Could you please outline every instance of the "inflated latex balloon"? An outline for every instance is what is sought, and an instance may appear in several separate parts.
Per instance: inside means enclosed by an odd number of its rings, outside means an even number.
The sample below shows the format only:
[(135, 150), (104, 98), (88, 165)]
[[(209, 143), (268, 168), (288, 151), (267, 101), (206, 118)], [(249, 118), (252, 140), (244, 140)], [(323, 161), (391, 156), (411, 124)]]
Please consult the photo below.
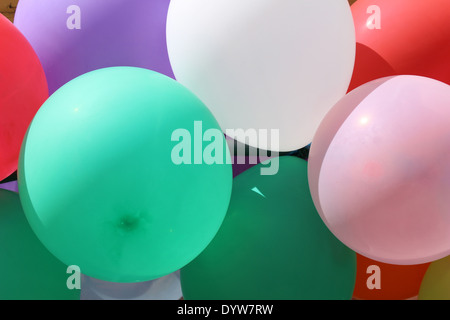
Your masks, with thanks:
[(8, 182), (17, 181), (17, 171), (14, 171), (13, 173), (6, 178), (0, 181), (0, 184)]
[(296, 157), (282, 156), (279, 160), (279, 171), (274, 175), (260, 175), (261, 164), (246, 170), (234, 179), (232, 197), (226, 217), (217, 235), (205, 250), (193, 261), (181, 270), (181, 284), (184, 298), (188, 300), (204, 300), (315, 299), (351, 299), (354, 287), (356, 270), (356, 255), (333, 236), (324, 224), (317, 213), (309, 191), (307, 177), (307, 162)]
[(417, 298), (423, 277), (430, 263), (414, 265), (398, 265), (388, 264), (373, 260), (357, 254), (357, 268), (355, 288), (352, 298), (363, 300), (403, 300)]
[(239, 142), (226, 136), (227, 141), (231, 156), (233, 172), (233, 178), (246, 170), (263, 161), (267, 160), (267, 158), (263, 156), (269, 154), (266, 151), (262, 152), (258, 149), (252, 148), (245, 144)]
[(43, 246), (30, 227), (23, 211), (18, 194), (1, 189), (0, 190), (0, 300), (79, 300), (81, 290), (68, 288), (67, 283), (71, 273), (67, 273), (68, 267), (62, 263), (56, 258)]
[(448, 200), (450, 172), (448, 164), (450, 160), (450, 85), (429, 78), (405, 75), (374, 80), (352, 91), (336, 104), (320, 125), (312, 143), (309, 158), (309, 179), (312, 196), (320, 214), (331, 231), (344, 243), (358, 253), (376, 261), (393, 264), (418, 264), (430, 262), (450, 254), (450, 204)]
[(19, 190), (26, 214), (34, 231), (51, 252), (65, 263), (79, 266), (82, 273), (97, 279), (114, 282), (137, 282), (155, 279), (180, 269), (202, 251), (215, 235), (225, 216), (231, 193), (232, 167), (224, 159), (229, 151), (219, 126), (211, 113), (198, 98), (174, 80), (161, 74), (145, 69), (129, 67), (114, 67), (90, 72), (69, 82), (49, 98), (31, 124), (22, 149), (19, 171)]
[(154, 280), (132, 283), (118, 283), (103, 281), (83, 275), (81, 278), (81, 292), (80, 299), (83, 300), (180, 300), (182, 296), (179, 272), (178, 271)]
[(450, 84), (450, 29), (450, 1), (446, 0), (358, 0), (351, 7), (355, 25), (356, 35), (356, 57), (354, 73), (349, 89), (350, 90), (370, 81), (386, 76), (407, 74), (433, 78)]
[(45, 75), (38, 57), (29, 43), (26, 39), (20, 32), (10, 21), (0, 14), (0, 135), (0, 182), (17, 170), (17, 166), (21, 144), (27, 129), (37, 111), (42, 104), (48, 97), (48, 90)]
[(266, 144), (263, 137), (249, 142), (250, 146), (279, 151), (291, 151), (299, 149), (309, 144), (321, 120), (327, 112), (347, 91), (354, 65), (355, 45), (353, 18), (347, 0), (324, 0), (320, 1), (300, 0), (215, 0), (171, 0), (167, 21), (167, 41), (169, 56), (176, 79), (194, 92), (212, 110), (223, 130), (231, 137), (246, 143), (236, 130), (279, 130), (279, 143)]
[(59, 87), (78, 76), (87, 72), (106, 67), (121, 66), (130, 66), (147, 68), (173, 77), (167, 52), (165, 27), (169, 0), (154, 0), (150, 1), (134, 0), (57, 0), (20, 0), (16, 11), (14, 23), (27, 38), (35, 49), (43, 65), (48, 81), (50, 93), (56, 91)]
[(448, 256), (439, 260), (432, 262), (426, 272), (421, 284), (418, 299), (421, 300), (450, 300), (450, 256)]
[(0, 188), (3, 189), (15, 192), (18, 192), (18, 188), (17, 181), (11, 181), (9, 182), (8, 182), (0, 184)]

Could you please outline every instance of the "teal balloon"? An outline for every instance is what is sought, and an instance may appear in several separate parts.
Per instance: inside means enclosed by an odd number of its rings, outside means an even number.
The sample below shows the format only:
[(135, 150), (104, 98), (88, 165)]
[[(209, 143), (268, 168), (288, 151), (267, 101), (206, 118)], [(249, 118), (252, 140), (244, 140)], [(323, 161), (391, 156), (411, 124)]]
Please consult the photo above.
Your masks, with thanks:
[(18, 194), (7, 190), (0, 189), (0, 300), (80, 300), (80, 290), (76, 288), (76, 282), (80, 280), (77, 276), (46, 249), (36, 236), (30, 227), (23, 211)]
[(150, 70), (128, 67), (112, 67), (98, 70), (82, 75), (63, 86), (46, 101), (30, 125), (22, 147), (19, 165), (19, 190), (26, 215), (34, 231), (47, 248), (64, 263), (79, 266), (82, 273), (97, 279), (114, 282), (137, 282), (155, 279), (176, 271), (194, 259), (210, 242), (218, 230), (225, 216), (231, 194), (232, 171), (225, 139), (215, 118), (203, 103), (187, 89), (171, 78)]
[(344, 245), (328, 230), (315, 209), (308, 186), (306, 161), (293, 156), (283, 156), (278, 158), (278, 172), (273, 175), (261, 175), (262, 164), (252, 167), (235, 178), (230, 205), (225, 219), (217, 235), (205, 250), (193, 261), (181, 270), (181, 282), (183, 295), (186, 300), (280, 300), (321, 299), (332, 300), (351, 299), (356, 279), (356, 254)]

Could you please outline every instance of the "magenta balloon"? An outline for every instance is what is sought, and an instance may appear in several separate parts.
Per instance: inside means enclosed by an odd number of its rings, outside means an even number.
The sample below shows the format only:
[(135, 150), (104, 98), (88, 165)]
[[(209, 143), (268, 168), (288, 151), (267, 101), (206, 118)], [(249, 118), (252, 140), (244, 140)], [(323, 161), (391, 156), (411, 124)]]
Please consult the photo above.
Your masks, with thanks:
[(16, 11), (14, 23), (30, 42), (42, 62), (48, 81), (50, 94), (67, 82), (84, 73), (105, 67), (120, 66), (132, 66), (150, 69), (174, 78), (168, 57), (165, 32), (167, 12), (170, 0), (20, 0)]
[(360, 254), (377, 261), (394, 264), (417, 264), (429, 262), (450, 255), (450, 86), (433, 79), (415, 76), (395, 76), (372, 81), (352, 91), (336, 104), (323, 120), (313, 140), (309, 156), (309, 179), (312, 196), (320, 215), (328, 227), (343, 243)]

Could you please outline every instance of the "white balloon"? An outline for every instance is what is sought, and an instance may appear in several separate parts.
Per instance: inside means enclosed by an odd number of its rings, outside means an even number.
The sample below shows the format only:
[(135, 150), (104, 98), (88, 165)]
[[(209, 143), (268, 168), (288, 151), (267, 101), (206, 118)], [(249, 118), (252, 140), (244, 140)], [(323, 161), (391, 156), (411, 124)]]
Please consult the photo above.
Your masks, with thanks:
[(299, 149), (309, 144), (322, 119), (335, 103), (346, 94), (351, 79), (355, 58), (355, 30), (348, 0), (171, 0), (167, 23), (167, 41), (169, 56), (176, 79), (199, 97), (212, 111), (225, 133), (240, 142), (245, 142), (242, 137), (228, 133), (227, 129), (262, 130), (279, 130), (279, 142), (265, 147), (262, 140), (246, 142), (251, 146), (276, 151), (290, 151)]
[(83, 300), (180, 300), (182, 296), (179, 270), (173, 273), (157, 279), (143, 282), (131, 283), (117, 283), (105, 281), (82, 275), (81, 282), (81, 292), (80, 299)]

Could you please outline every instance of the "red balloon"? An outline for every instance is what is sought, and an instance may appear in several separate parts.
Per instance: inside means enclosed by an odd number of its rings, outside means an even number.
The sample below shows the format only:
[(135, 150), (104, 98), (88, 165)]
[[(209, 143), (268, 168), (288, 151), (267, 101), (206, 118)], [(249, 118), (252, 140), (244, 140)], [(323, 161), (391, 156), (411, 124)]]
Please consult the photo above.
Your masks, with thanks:
[(357, 47), (354, 72), (349, 91), (365, 83), (385, 76), (400, 75), (417, 75), (432, 78), (450, 84), (450, 0), (358, 0), (351, 7), (355, 26)]
[[(417, 298), (423, 278), (430, 264), (429, 263), (414, 265), (395, 265), (379, 262), (357, 254), (357, 269), (354, 293), (352, 298), (360, 300), (401, 300)], [(367, 284), (375, 284), (377, 285), (373, 286)], [(371, 278), (375, 276), (375, 281)]]
[(0, 135), (0, 181), (7, 177), (17, 170), (17, 166), (21, 144), (27, 129), (37, 111), (49, 95), (47, 83), (44, 71), (38, 58), (32, 47), (26, 39), (21, 33), (7, 18), (0, 14)]

